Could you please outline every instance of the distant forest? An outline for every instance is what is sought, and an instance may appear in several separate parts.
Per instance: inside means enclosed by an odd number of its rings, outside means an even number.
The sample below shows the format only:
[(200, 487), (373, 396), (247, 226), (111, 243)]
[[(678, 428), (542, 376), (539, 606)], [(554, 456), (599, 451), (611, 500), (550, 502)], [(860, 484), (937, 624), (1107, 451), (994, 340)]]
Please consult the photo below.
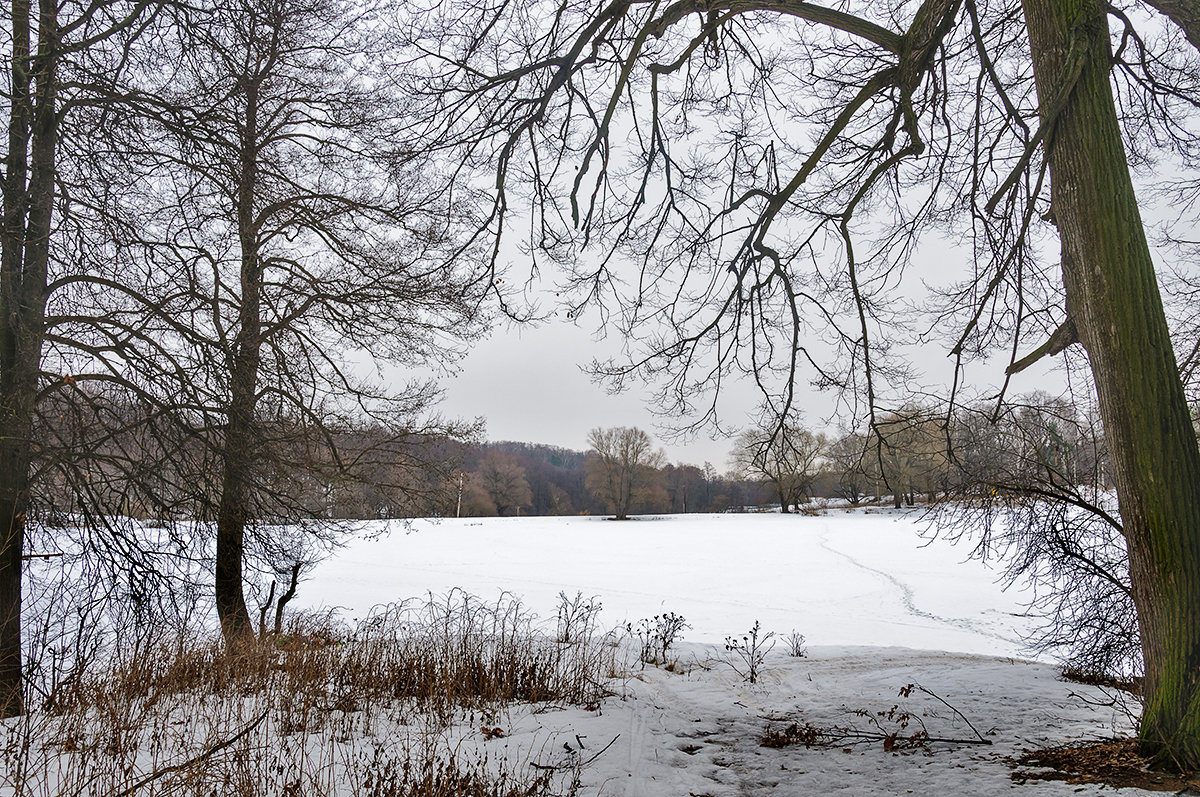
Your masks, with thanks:
[[(543, 444), (503, 441), (465, 447), (461, 462), (464, 475), (461, 514), (465, 516), (513, 515), (517, 514), (540, 515), (603, 514), (609, 511), (605, 501), (587, 488), (585, 468), (588, 453)], [(720, 474), (707, 462), (703, 467), (687, 464), (669, 464), (656, 469), (649, 486), (634, 500), (633, 513), (707, 513), (771, 503), (774, 493), (760, 482)], [(522, 497), (521, 484), (523, 478), (528, 490), (528, 500), (514, 502), (511, 496)], [(511, 492), (505, 502), (505, 489)]]
[[(1025, 484), (1047, 470), (1068, 484), (1093, 483), (1101, 490), (1112, 484), (1097, 420), (1065, 400), (1031, 393), (1010, 417), (984, 424), (982, 407), (945, 429), (934, 408), (915, 405), (880, 418), (874, 430), (842, 432), (831, 437), (788, 423), (777, 431), (750, 428), (734, 440), (731, 457), (721, 472), (713, 465), (671, 464), (643, 431), (621, 427), (592, 430), (588, 452), (518, 441), (479, 442), (480, 427), (395, 429), (352, 421), (331, 429), (285, 416), (259, 421), (267, 467), (256, 474), (248, 499), (256, 519), (266, 525), (284, 525), (307, 519), (378, 519), (422, 517), (688, 513), (714, 513), (772, 506), (797, 511), (812, 498), (839, 498), (851, 503), (890, 500), (895, 507), (950, 495), (972, 497), (1013, 493), (1012, 483)], [(35, 430), (41, 441), (31, 511), (53, 528), (94, 514), (94, 507), (107, 507), (107, 517), (213, 522), (220, 516), (221, 472), (211, 439), (219, 430), (160, 425), (152, 407), (104, 393), (78, 391), (86, 402), (44, 401)], [(80, 451), (89, 452), (86, 471), (75, 460)], [(626, 445), (633, 440), (640, 445), (635, 457)], [(952, 457), (952, 448), (970, 455)]]

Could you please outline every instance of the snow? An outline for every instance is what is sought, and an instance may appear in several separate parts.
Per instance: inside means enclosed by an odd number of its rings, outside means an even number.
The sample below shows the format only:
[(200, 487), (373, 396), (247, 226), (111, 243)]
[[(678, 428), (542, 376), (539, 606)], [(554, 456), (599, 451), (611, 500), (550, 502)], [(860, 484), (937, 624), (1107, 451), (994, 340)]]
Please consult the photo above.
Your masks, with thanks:
[[(1098, 793), (1100, 787), (1043, 782), (1017, 786), (1004, 757), (1069, 739), (1109, 734), (1125, 722), (1119, 714), (1070, 697), (1081, 689), (1060, 682), (1051, 666), (1031, 662), (889, 648), (818, 648), (801, 660), (772, 655), (762, 683), (749, 685), (723, 664), (717, 650), (690, 645), (683, 652), (694, 668), (684, 675), (649, 667), (628, 684), (626, 699), (609, 699), (596, 717), (577, 709), (522, 717), (508, 741), (529, 748), (540, 734), (552, 733), (577, 748), (576, 733), (584, 739), (584, 756), (616, 739), (612, 746), (584, 769), (584, 793), (636, 797), (679, 797), (689, 795), (958, 795)], [(922, 684), (961, 712), (993, 745), (931, 743), (927, 748), (885, 752), (881, 743), (825, 749), (763, 748), (759, 741), (767, 728), (808, 721), (815, 725), (868, 727), (853, 710), (886, 711), (897, 704), (922, 717), (930, 735), (959, 739), (975, 738), (967, 724), (934, 698), (915, 692), (905, 700), (897, 692), (910, 683)], [(548, 745), (563, 763), (571, 758), (560, 745)]]
[(871, 509), (812, 516), (771, 514), (675, 515), (615, 522), (596, 517), (453, 519), (415, 521), (407, 534), (400, 523), (370, 525), (375, 539), (356, 539), (319, 566), (299, 592), (295, 605), (343, 607), (345, 617), (363, 617), (372, 606), (459, 587), (487, 599), (511, 591), (540, 616), (554, 618), (561, 592), (599, 597), (604, 606), (603, 621), (614, 626), (669, 611), (683, 615), (691, 626), (686, 640), (721, 644), (726, 636), (747, 632), (757, 619), (768, 631), (803, 633), (812, 645), (874, 645), (1006, 656), (1022, 655), (1021, 633), (1032, 621), (1024, 615), (1023, 594), (1001, 589), (995, 571), (968, 557), (968, 548), (921, 537), (926, 525), (920, 512)]
[[(552, 767), (568, 782), (578, 770), (579, 794), (612, 797), (733, 797), (737, 795), (1056, 795), (1099, 793), (1104, 787), (1037, 781), (1016, 785), (1009, 760), (1024, 750), (1130, 732), (1130, 720), (1103, 690), (1061, 681), (1052, 662), (1027, 659), (1020, 636), (1037, 619), (1026, 616), (1021, 592), (1000, 588), (996, 571), (968, 558), (968, 548), (921, 536), (927, 526), (918, 512), (859, 509), (806, 516), (747, 514), (650, 517), (620, 523), (592, 517), (422, 520), (363, 524), (362, 533), (313, 570), (289, 609), (338, 607), (344, 619), (364, 618), (377, 606), (460, 588), (488, 600), (514, 594), (552, 627), (562, 592), (601, 600), (600, 628), (616, 628), (667, 612), (681, 614), (691, 624), (669, 655), (670, 667), (642, 665), (629, 635), (622, 635), (609, 698), (594, 706), (512, 705), (498, 716), (465, 718), (442, 738), (448, 750), (480, 760)], [(897, 715), (913, 717), (903, 735), (922, 725), (936, 741), (911, 749), (885, 750), (881, 738), (857, 744), (850, 738), (826, 748), (762, 747), (763, 733), (796, 724), (853, 731), (900, 731)], [(749, 684), (723, 640), (747, 633), (756, 621), (782, 637), (794, 629), (809, 639), (806, 657), (791, 657), (782, 641), (767, 655), (759, 683)], [(379, 717), (346, 723), (362, 750), (400, 746), (413, 728)], [(321, 793), (354, 793), (350, 784), (330, 782)], [(322, 755), (341, 756), (331, 745)]]
[[(1007, 758), (1033, 748), (1130, 732), (1130, 720), (1099, 690), (1061, 681), (1052, 663), (1025, 660), (1020, 635), (1036, 618), (1025, 617), (1022, 593), (1000, 588), (995, 571), (968, 557), (968, 548), (921, 536), (927, 526), (917, 511), (831, 511), (819, 517), (749, 514), (649, 517), (621, 523), (591, 517), (428, 520), (374, 539), (357, 539), (317, 568), (296, 601), (311, 606), (341, 606), (346, 617), (362, 617), (375, 605), (459, 587), (488, 599), (511, 591), (542, 617), (554, 618), (560, 592), (598, 597), (604, 605), (600, 625), (614, 626), (670, 611), (687, 617), (686, 641), (675, 646), (675, 672), (635, 662), (596, 712), (573, 707), (513, 709), (501, 739), (467, 733), (459, 747), (497, 755), (539, 751), (543, 765), (583, 761), (581, 794), (632, 797), (722, 797), (726, 795), (1059, 794), (1098, 793), (1103, 787), (1047, 782), (1013, 783)], [(764, 731), (793, 723), (870, 730), (858, 709), (873, 714), (897, 705), (922, 719), (931, 737), (975, 739), (973, 729), (943, 703), (919, 690), (902, 699), (899, 691), (918, 683), (957, 710), (993, 744), (932, 743), (925, 749), (885, 752), (879, 742), (826, 749), (761, 747)], [(781, 636), (794, 629), (808, 637), (809, 655), (792, 659), (781, 644), (768, 656), (761, 682), (749, 685), (735, 670), (723, 639), (748, 632), (755, 620)]]

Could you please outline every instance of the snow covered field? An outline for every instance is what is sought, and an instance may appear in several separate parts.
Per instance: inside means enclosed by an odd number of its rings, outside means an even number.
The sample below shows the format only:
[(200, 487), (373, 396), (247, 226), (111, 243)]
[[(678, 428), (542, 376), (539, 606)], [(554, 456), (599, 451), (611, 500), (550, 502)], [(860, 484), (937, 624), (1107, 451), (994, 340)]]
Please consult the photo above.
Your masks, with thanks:
[(667, 612), (683, 615), (692, 627), (684, 636), (691, 642), (721, 643), (726, 636), (745, 633), (757, 619), (767, 631), (803, 633), (811, 645), (872, 645), (1003, 656), (1022, 656), (1021, 632), (1032, 620), (1023, 616), (1023, 596), (1016, 590), (1003, 591), (996, 582), (997, 572), (968, 558), (969, 547), (920, 537), (925, 525), (919, 512), (870, 509), (811, 516), (768, 514), (678, 515), (615, 522), (596, 517), (450, 519), (415, 522), (408, 534), (395, 522), (389, 535), (356, 540), (318, 567), (301, 589), (294, 605), (343, 607), (344, 617), (362, 617), (374, 605), (460, 588), (490, 600), (509, 590), (540, 616), (554, 619), (560, 591), (598, 597), (604, 606), (600, 624), (613, 626)]
[[(112, 794), (143, 780), (137, 794), (233, 793), (187, 786), (240, 777), (244, 794), (389, 794), (361, 782), (388, 769), (377, 762), (448, 760), (553, 781), (538, 793), (580, 797), (716, 797), (830, 795), (1095, 795), (1110, 788), (1033, 779), (1011, 761), (1027, 750), (1130, 733), (1131, 721), (1103, 690), (1062, 681), (1051, 661), (1030, 661), (1019, 640), (1035, 619), (1024, 615), (1023, 594), (998, 587), (997, 572), (967, 558), (968, 548), (922, 537), (926, 525), (917, 512), (862, 509), (807, 516), (768, 514), (653, 517), (619, 524), (599, 518), (472, 519), (364, 524), (363, 533), (312, 571), (289, 610), (335, 608), (346, 621), (365, 618), (378, 606), (406, 602), (411, 609), (431, 596), (449, 615), (470, 604), (484, 625), (459, 637), (442, 618), (413, 630), (410, 613), (391, 612), (422, 658), (437, 649), (447, 662), (474, 661), (459, 645), (488, 645), (500, 617), (537, 649), (578, 662), (587, 697), (566, 703), (468, 703), (444, 721), (412, 712), (412, 700), (395, 698), (396, 677), (372, 651), (379, 624), (311, 659), (336, 668), (314, 676), (283, 653), (267, 669), (261, 693), (211, 685), (153, 693), (102, 689), (91, 714), (45, 712), (0, 722), (0, 797)], [(807, 656), (791, 656), (783, 640), (760, 662), (757, 683), (748, 682), (745, 661), (725, 646), (726, 637), (742, 638), (756, 622), (783, 637), (793, 630), (808, 636)], [(691, 624), (661, 663), (642, 663), (639, 639), (622, 629), (670, 611)], [(559, 592), (602, 601), (595, 634), (574, 633), (570, 643), (556, 637)], [(514, 596), (541, 618), (545, 635), (530, 634), (517, 613), (505, 596)], [(182, 671), (203, 679), (221, 658)], [(349, 683), (349, 702), (331, 700)], [(765, 746), (770, 737), (792, 744)], [(359, 661), (347, 671), (335, 662)]]
[[(467, 519), (416, 522), (411, 532), (356, 541), (317, 568), (296, 599), (310, 607), (340, 605), (347, 617), (363, 617), (373, 605), (460, 587), (489, 600), (508, 589), (552, 623), (560, 591), (595, 596), (604, 604), (599, 625), (610, 627), (669, 611), (683, 615), (690, 624), (673, 670), (635, 666), (614, 684), (616, 695), (591, 712), (580, 708), (516, 709), (497, 721), (505, 735), (496, 738), (466, 729), (458, 748), (496, 756), (536, 750), (543, 766), (585, 761), (581, 794), (669, 797), (744, 795), (953, 795), (1098, 793), (1106, 788), (1040, 781), (1016, 784), (1007, 759), (1027, 749), (1129, 732), (1129, 722), (1098, 690), (1060, 681), (1052, 664), (1021, 659), (1022, 595), (997, 587), (996, 573), (967, 558), (968, 549), (919, 537), (924, 526), (916, 513), (859, 510), (814, 517), (770, 515), (671, 516), (618, 523), (592, 518)], [(907, 711), (931, 736), (958, 740), (906, 751), (886, 750), (879, 740), (807, 750), (802, 744), (775, 750), (759, 745), (764, 733), (791, 725), (869, 732), (901, 730), (896, 717)], [(724, 637), (747, 632), (755, 620), (781, 635), (795, 629), (809, 637), (808, 657), (787, 657), (781, 644), (768, 656), (760, 683), (748, 684), (732, 666), (740, 662), (723, 646)], [(991, 745), (970, 744), (977, 730)], [(899, 695), (911, 683), (937, 696), (917, 690)]]

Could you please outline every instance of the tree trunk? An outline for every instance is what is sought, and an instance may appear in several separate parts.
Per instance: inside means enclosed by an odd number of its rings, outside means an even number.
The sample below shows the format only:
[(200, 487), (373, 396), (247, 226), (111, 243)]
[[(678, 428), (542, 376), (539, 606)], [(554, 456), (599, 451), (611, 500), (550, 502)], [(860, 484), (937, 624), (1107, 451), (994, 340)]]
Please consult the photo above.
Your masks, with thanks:
[(35, 400), (42, 351), (58, 128), (57, 101), (57, 26), (55, 3), (45, 2), (39, 6), (37, 59), (30, 60), (30, 4), (25, 0), (12, 3), (12, 94), (8, 124), (3, 230), (0, 236), (0, 718), (23, 713), (21, 612), (23, 560)]
[(262, 275), (254, 213), (257, 184), (257, 85), (250, 81), (246, 87), (246, 115), (237, 203), (238, 232), (241, 254), (239, 319), (230, 366), (230, 402), (223, 446), (224, 462), (220, 502), (218, 510), (215, 573), (216, 608), (227, 647), (236, 647), (253, 638), (254, 632), (244, 595), (243, 572), (245, 528), (250, 517), (250, 485), (256, 463), (255, 427), (258, 375), (261, 358), (262, 334), (261, 305)]
[[(1155, 274), (1126, 160), (1109, 81), (1110, 48), (1105, 3), (1100, 0), (1023, 0), (1044, 124), (1053, 124), (1047, 154), (1052, 182), (1052, 211), (1062, 240), (1062, 266), (1067, 308), (1090, 359), (1114, 475), (1130, 561), (1130, 574), (1145, 659), (1144, 711), (1140, 733), (1143, 749), (1154, 756), (1157, 764), (1200, 769), (1200, 457), (1169, 337)], [(1049, 105), (1066, 78), (1073, 36), (1084, 61), (1079, 78), (1056, 120)]]
[(227, 645), (233, 647), (240, 645), (253, 636), (253, 629), (244, 596), (243, 581), (244, 540), (246, 523), (249, 515), (249, 485), (252, 463), (250, 436), (253, 432), (244, 415), (246, 403), (241, 395), (237, 395), (231, 404), (224, 442), (224, 462), (221, 491), (217, 520), (215, 575), (215, 593), (217, 613)]

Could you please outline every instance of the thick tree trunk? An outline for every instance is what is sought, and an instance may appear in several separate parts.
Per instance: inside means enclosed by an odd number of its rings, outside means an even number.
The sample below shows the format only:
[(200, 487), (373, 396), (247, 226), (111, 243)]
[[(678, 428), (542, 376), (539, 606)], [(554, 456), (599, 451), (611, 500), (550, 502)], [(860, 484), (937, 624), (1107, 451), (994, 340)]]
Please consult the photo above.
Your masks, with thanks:
[(614, 514), (616, 520), (628, 520), (632, 502), (633, 480), (629, 472), (630, 468), (628, 462), (622, 461), (619, 465), (617, 497)]
[(28, 471), (14, 455), (16, 446), (4, 446), (0, 454), (4, 461), (0, 468), (0, 512), (3, 518), (0, 522), (0, 581), (0, 679), (0, 719), (23, 713), (22, 674), (21, 597), (21, 577), (23, 549), (25, 493), (22, 476)]
[(1200, 49), (1200, 0), (1146, 0), (1146, 3), (1168, 17), (1182, 30), (1189, 41), (1195, 48)]
[(253, 465), (250, 441), (253, 432), (245, 418), (245, 401), (236, 401), (231, 403), (224, 445), (224, 465), (222, 477), (222, 486), (217, 519), (215, 575), (216, 609), (226, 643), (231, 648), (239, 646), (253, 637), (253, 628), (244, 595), (243, 580), (244, 538), (249, 512), (249, 482)]
[(10, 105), (2, 235), (0, 239), (0, 719), (23, 712), (21, 639), (22, 572), (35, 400), (42, 351), (58, 128), (57, 101), (57, 43), (56, 5), (46, 1), (39, 8), (37, 59), (30, 60), (30, 4), (25, 0), (12, 3), (12, 96)]
[(240, 327), (230, 379), (231, 398), (223, 444), (224, 463), (217, 520), (215, 576), (216, 607), (224, 638), (230, 648), (240, 646), (254, 637), (253, 628), (244, 595), (243, 570), (245, 530), (250, 517), (250, 488), (256, 456), (254, 419), (256, 406), (258, 368), (260, 359), (260, 330), (256, 255), (248, 254), (243, 265), (243, 290)]
[(216, 608), (227, 646), (232, 649), (253, 639), (254, 632), (244, 595), (243, 572), (245, 528), (250, 517), (250, 486), (256, 461), (255, 420), (262, 339), (261, 301), (262, 275), (254, 210), (257, 187), (257, 85), (250, 82), (246, 88), (246, 115), (237, 204), (238, 235), (241, 253), (240, 276), (240, 300), (238, 328), (230, 363), (230, 401), (224, 443), (224, 463), (221, 498), (218, 510), (215, 573)]
[[(1054, 124), (1047, 153), (1053, 187), (1052, 211), (1060, 232), (1067, 308), (1090, 359), (1113, 469), (1130, 560), (1130, 575), (1142, 638), (1146, 674), (1141, 742), (1160, 764), (1200, 769), (1200, 457), (1170, 341), (1155, 274), (1125, 156), (1109, 80), (1110, 49), (1105, 4), (1102, 0), (1024, 0), (1036, 80), (1045, 123)], [(1076, 52), (1084, 64), (1067, 100), (1055, 119), (1050, 105), (1068, 76)]]

